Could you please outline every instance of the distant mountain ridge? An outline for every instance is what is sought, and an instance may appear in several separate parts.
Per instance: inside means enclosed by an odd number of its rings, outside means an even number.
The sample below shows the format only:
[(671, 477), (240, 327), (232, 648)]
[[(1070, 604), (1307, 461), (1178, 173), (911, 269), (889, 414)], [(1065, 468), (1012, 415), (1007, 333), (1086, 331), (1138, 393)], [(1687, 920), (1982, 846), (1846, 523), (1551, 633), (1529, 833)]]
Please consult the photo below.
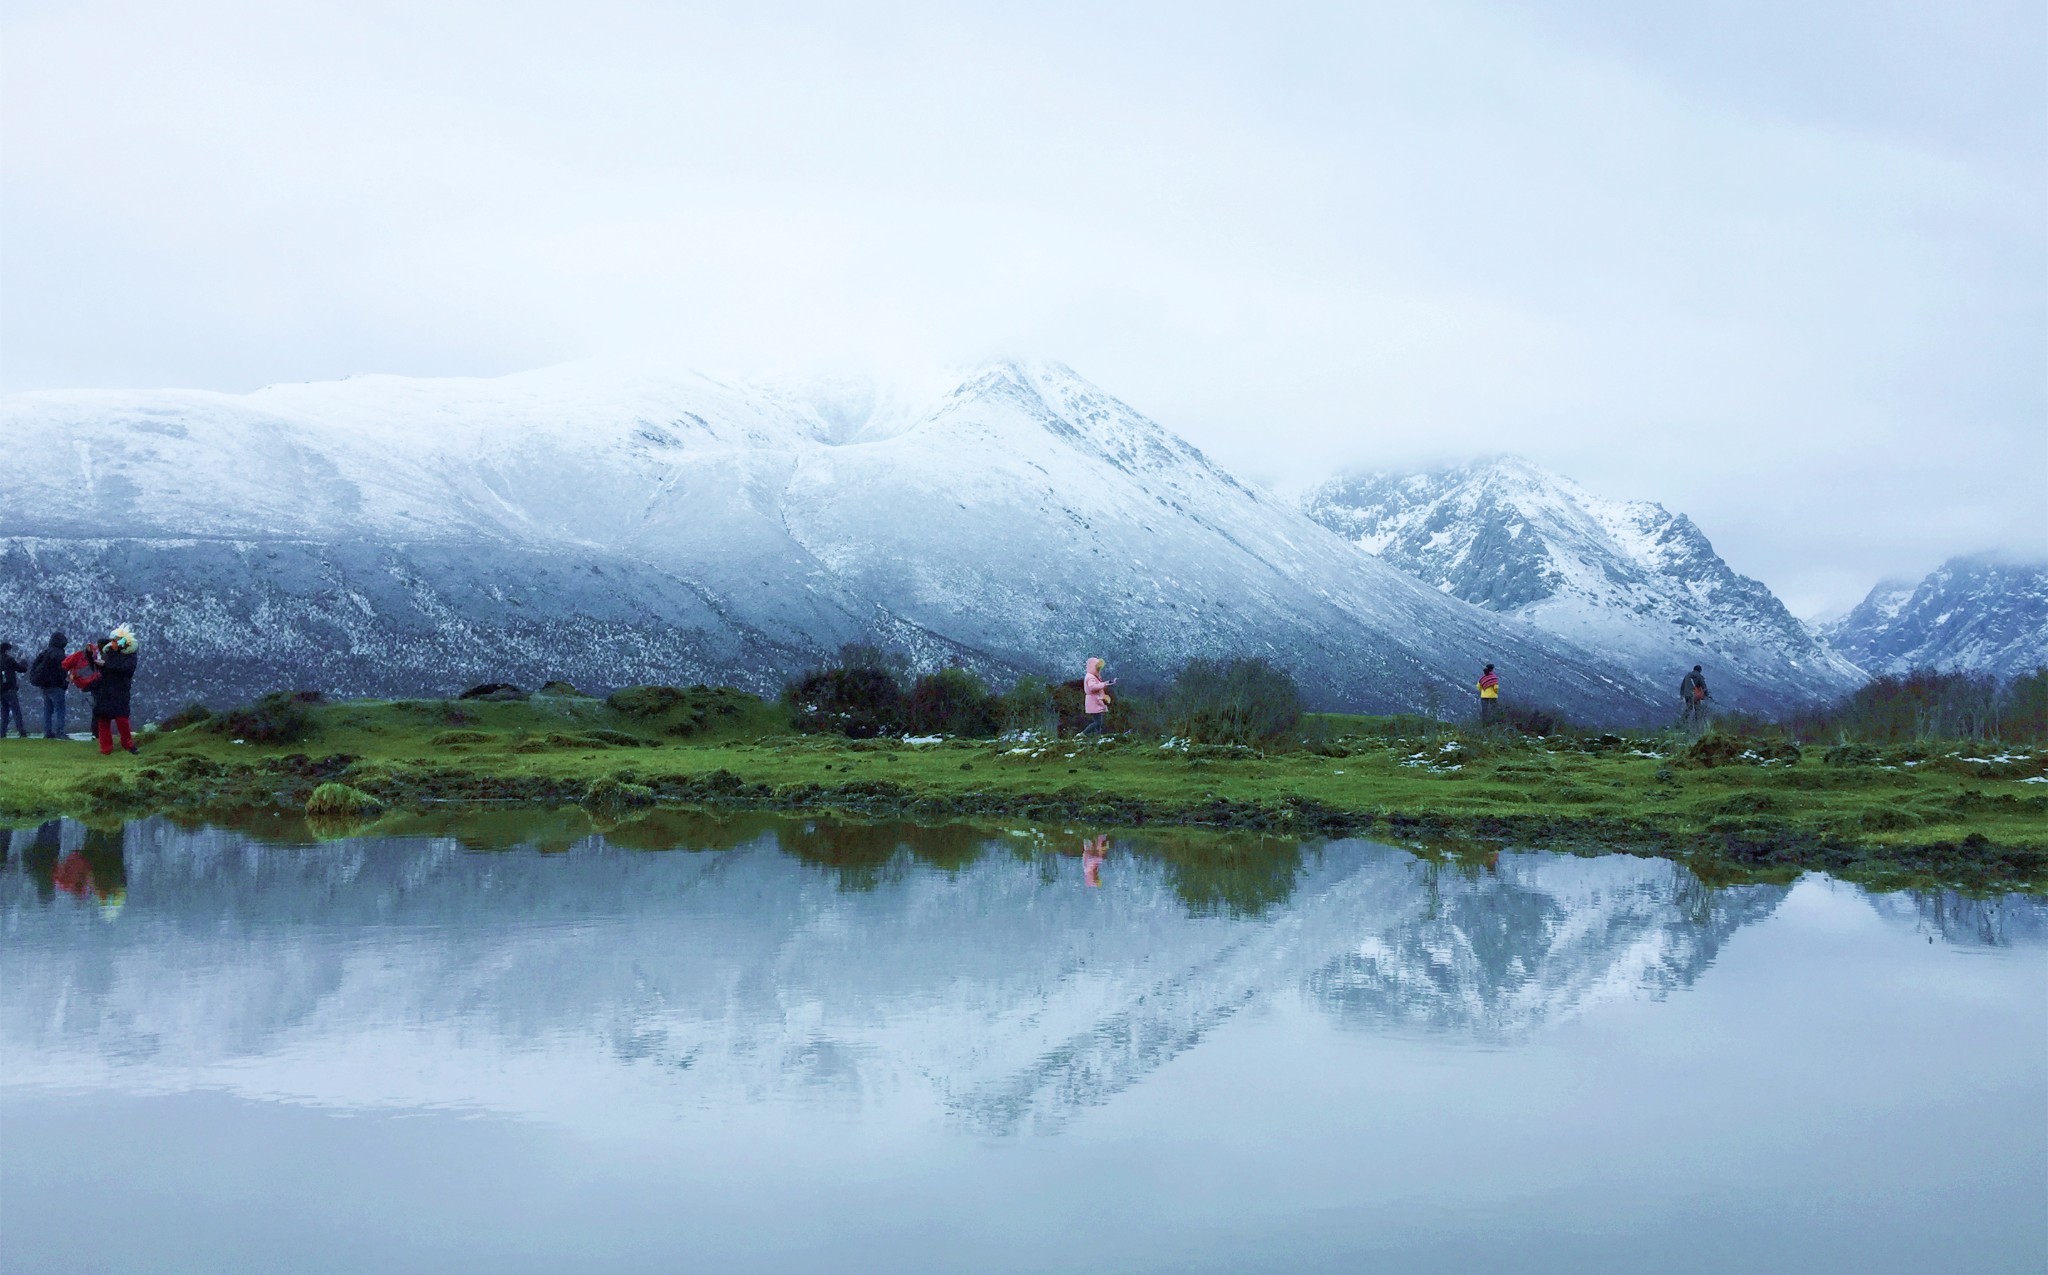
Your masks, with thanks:
[(1827, 638), (1847, 657), (1872, 674), (1901, 674), (1916, 668), (1983, 673), (2006, 679), (2048, 666), (2048, 563), (2013, 563), (1987, 554), (1954, 557), (1918, 582), (1895, 580), (1880, 582), (1857, 608), (1822, 628)]
[(1308, 492), (1301, 505), (1310, 517), (1374, 556), (1454, 598), (1509, 616), (1615, 659), (1675, 697), (1678, 679), (1695, 663), (1706, 664), (1717, 700), (1765, 711), (1835, 697), (1861, 683), (1864, 675), (1791, 614), (1767, 587), (1730, 569), (1693, 521), (1651, 502), (1609, 500), (1518, 457), (1507, 457), (1420, 473), (1373, 473), (1336, 478)]
[(1642, 720), (1659, 706), (1649, 686), (1590, 651), (1425, 587), (1224, 472), (1186, 442), (1059, 364), (997, 362), (939, 388), (893, 393), (858, 382), (756, 386), (589, 362), (493, 379), (364, 377), (233, 395), (193, 391), (81, 391), (15, 395), (0, 405), (0, 430), (43, 442), (64, 463), (25, 467), (0, 490), (0, 613), (45, 632), (135, 622), (145, 637), (145, 695), (229, 700), (285, 684), (349, 694), (443, 694), (477, 681), (565, 679), (587, 687), (706, 680), (766, 691), (853, 640), (900, 647), (923, 666), (955, 661), (993, 676), (1072, 670), (1097, 653), (1134, 680), (1163, 677), (1192, 655), (1262, 655), (1295, 671), (1316, 704), (1365, 710), (1412, 709), (1445, 692), (1455, 704), (1487, 659), (1518, 669), (1517, 691), (1589, 720)]

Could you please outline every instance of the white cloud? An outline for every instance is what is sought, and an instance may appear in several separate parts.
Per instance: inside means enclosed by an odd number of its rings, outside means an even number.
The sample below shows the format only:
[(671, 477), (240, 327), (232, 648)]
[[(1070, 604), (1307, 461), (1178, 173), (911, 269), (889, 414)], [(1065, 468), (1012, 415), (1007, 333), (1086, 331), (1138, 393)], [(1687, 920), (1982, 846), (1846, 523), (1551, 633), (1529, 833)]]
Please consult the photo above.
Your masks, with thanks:
[(597, 353), (651, 354), (709, 368), (804, 362), (923, 363), (1007, 352), (1059, 356), (1247, 473), (1294, 482), (1334, 467), (1521, 450), (1613, 495), (1650, 496), (1691, 512), (1734, 562), (1808, 607), (1839, 604), (1865, 581), (1988, 545), (2045, 548), (2040, 481), (2048, 475), (2048, 269), (2042, 149), (2012, 140), (2048, 137), (2047, 21), (2034, 5), (1943, 6), (1941, 18), (1835, 3), (1718, 6), (1653, 18), (1622, 4), (1281, 7), (1032, 5), (1019, 12), (946, 5), (82, 4), (15, 5), (5, 20), (0, 210), (0, 376), (6, 386), (176, 383), (232, 388), (369, 371), (491, 373)]

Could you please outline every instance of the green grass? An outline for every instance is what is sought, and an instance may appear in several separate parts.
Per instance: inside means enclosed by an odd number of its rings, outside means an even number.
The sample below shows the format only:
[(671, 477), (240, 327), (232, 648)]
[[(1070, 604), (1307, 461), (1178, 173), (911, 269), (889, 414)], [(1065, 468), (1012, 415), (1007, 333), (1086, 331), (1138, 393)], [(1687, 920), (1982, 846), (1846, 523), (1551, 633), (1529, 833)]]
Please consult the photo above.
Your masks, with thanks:
[(1506, 845), (1592, 851), (1619, 849), (1684, 858), (1706, 875), (1784, 876), (1811, 867), (1878, 884), (2048, 889), (2048, 784), (2023, 782), (2043, 773), (2043, 751), (1949, 748), (1846, 751), (1758, 765), (1745, 742), (1699, 749), (1724, 764), (1701, 765), (1676, 736), (1531, 741), (1477, 736), (1416, 721), (1319, 715), (1304, 724), (1305, 747), (1271, 754), (1231, 748), (1167, 748), (1142, 739), (1026, 744), (955, 740), (927, 746), (790, 734), (777, 708), (741, 697), (701, 703), (626, 699), (627, 712), (589, 697), (561, 695), (521, 702), (357, 701), (310, 706), (310, 731), (290, 744), (239, 743), (208, 722), (144, 736), (142, 755), (104, 758), (83, 742), (0, 741), (0, 819), (15, 823), (62, 814), (104, 820), (154, 812), (229, 822), (252, 811), (310, 820), (320, 836), (391, 827), (445, 803), (577, 809), (600, 826), (638, 824), (678, 808), (835, 810), (937, 822), (990, 818), (1109, 827), (1204, 827), (1293, 836), (1360, 835), (1456, 856)]

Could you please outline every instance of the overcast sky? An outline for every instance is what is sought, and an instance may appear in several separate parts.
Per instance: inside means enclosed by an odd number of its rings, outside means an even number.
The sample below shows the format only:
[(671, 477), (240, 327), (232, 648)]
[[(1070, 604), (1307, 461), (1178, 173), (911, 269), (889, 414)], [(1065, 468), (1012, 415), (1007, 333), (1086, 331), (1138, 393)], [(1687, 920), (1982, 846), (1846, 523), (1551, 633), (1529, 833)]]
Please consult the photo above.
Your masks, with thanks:
[(1286, 486), (1348, 467), (1401, 467), (1517, 451), (1610, 495), (1652, 498), (1692, 514), (1735, 567), (1766, 580), (1800, 613), (1847, 607), (1880, 575), (1922, 572), (1957, 551), (2048, 552), (2048, 8), (2038, 0), (1577, 0), (1328, 4), (382, 3), (6, 1), (0, 29), (0, 388), (178, 385), (236, 390), (358, 373), (492, 374), (605, 353), (719, 371), (807, 365), (906, 367), (1008, 354), (1059, 358), (1249, 477)]

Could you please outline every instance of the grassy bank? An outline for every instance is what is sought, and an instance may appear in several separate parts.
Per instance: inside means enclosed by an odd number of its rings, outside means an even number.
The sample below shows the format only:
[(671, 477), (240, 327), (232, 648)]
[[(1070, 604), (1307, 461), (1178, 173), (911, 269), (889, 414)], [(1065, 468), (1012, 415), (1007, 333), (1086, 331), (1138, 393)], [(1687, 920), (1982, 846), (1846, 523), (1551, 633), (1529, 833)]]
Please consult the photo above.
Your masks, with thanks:
[[(361, 701), (303, 706), (304, 720), (205, 722), (144, 736), (142, 755), (101, 758), (90, 745), (33, 740), (0, 742), (0, 818), (16, 823), (63, 814), (100, 822), (152, 813), (229, 822), (272, 816), (304, 820), (318, 833), (393, 829), (445, 803), (580, 808), (600, 826), (655, 827), (654, 815), (673, 810), (823, 810), (934, 821), (992, 818), (1115, 828), (1215, 827), (1299, 836), (1366, 835), (1399, 844), (1484, 850), (1490, 845), (1659, 854), (1686, 860), (1708, 880), (1788, 877), (1811, 867), (1878, 886), (1954, 886), (1972, 890), (2048, 888), (2048, 792), (2042, 752), (1974, 747), (1792, 749), (1725, 736), (1497, 738), (1378, 718), (1319, 718), (1305, 724), (1309, 745), (1279, 754), (1118, 738), (1098, 742), (849, 740), (792, 734), (775, 707), (719, 692), (607, 702), (563, 692), (517, 702)], [(266, 743), (234, 731), (284, 734)]]

